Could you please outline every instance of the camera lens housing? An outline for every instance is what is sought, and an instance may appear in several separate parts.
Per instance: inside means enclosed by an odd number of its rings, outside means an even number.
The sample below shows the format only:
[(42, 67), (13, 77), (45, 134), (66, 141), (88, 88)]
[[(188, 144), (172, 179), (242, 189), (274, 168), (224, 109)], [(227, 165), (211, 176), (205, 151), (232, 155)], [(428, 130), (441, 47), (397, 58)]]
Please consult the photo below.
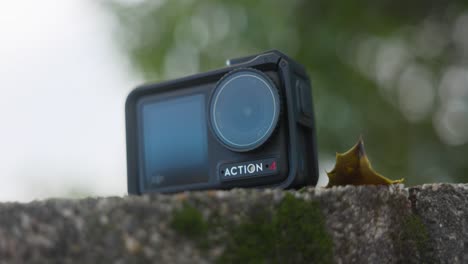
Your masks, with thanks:
[(259, 71), (251, 69), (241, 69), (229, 73), (220, 80), (216, 86), (211, 102), (210, 109), (210, 116), (211, 126), (219, 141), (231, 150), (241, 152), (250, 151), (257, 148), (267, 141), (274, 131), (278, 122), (280, 111), (280, 101), (278, 90), (273, 82), (267, 75)]
[(279, 51), (274, 50), (252, 56), (230, 60), (227, 67), (162, 83), (142, 85), (131, 92), (126, 101), (127, 181), (129, 194), (139, 194), (157, 192), (169, 193), (190, 190), (217, 189), (226, 189), (238, 187), (262, 187), (295, 188), (316, 184), (318, 177), (317, 154), (311, 87), (305, 68)]

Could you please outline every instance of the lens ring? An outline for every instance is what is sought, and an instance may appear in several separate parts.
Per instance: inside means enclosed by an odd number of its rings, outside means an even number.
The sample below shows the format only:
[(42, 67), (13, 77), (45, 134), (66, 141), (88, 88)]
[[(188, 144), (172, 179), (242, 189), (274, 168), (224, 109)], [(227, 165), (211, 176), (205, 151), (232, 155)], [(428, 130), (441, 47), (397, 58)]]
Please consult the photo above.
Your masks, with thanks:
[(280, 111), (280, 100), (277, 88), (271, 79), (265, 74), (257, 70), (251, 69), (239, 69), (231, 72), (224, 76), (218, 83), (213, 93), (210, 108), (210, 119), (212, 129), (220, 142), (228, 148), (234, 151), (243, 152), (252, 150), (257, 148), (267, 141), (274, 131), (278, 123)]

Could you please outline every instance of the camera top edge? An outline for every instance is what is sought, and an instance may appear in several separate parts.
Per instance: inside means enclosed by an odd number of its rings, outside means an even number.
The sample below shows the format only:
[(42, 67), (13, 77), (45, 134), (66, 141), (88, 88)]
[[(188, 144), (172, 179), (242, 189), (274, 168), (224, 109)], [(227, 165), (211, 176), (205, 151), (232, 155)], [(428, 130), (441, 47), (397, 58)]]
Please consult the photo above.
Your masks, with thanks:
[(190, 81), (201, 78), (209, 76), (219, 75), (223, 75), (231, 70), (236, 69), (242, 67), (252, 67), (254, 68), (260, 65), (271, 64), (278, 65), (282, 59), (293, 65), (295, 72), (305, 79), (309, 79), (307, 75), (305, 67), (288, 56), (279, 50), (274, 49), (272, 50), (266, 51), (259, 54), (252, 55), (226, 60), (226, 67), (216, 69), (190, 75), (183, 77), (168, 80), (158, 81), (149, 81), (137, 86), (134, 90), (136, 92), (147, 89), (151, 88), (151, 89), (155, 88), (159, 86), (166, 86), (178, 82)]

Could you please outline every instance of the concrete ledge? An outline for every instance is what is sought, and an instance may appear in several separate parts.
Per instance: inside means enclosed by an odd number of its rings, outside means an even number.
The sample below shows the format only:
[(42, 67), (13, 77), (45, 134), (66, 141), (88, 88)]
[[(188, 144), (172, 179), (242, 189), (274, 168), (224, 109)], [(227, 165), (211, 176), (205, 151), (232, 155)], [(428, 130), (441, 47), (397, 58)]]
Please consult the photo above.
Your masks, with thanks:
[(75, 200), (54, 199), (29, 203), (0, 203), (0, 263), (132, 263), (149, 262), (182, 263), (241, 262), (247, 260), (263, 260), (267, 262), (376, 263), (468, 263), (468, 184), (434, 184), (408, 188), (401, 186), (351, 186), (330, 188), (309, 188), (298, 191), (264, 190), (244, 190), (195, 192), (172, 195), (160, 195), (120, 198), (116, 197)]

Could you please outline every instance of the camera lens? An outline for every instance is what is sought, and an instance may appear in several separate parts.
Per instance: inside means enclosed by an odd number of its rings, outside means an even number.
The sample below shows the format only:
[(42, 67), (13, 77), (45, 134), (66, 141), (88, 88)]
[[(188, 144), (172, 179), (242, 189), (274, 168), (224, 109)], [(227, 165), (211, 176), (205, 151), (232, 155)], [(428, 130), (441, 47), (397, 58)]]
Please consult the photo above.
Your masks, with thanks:
[(211, 101), (210, 116), (213, 130), (219, 140), (227, 147), (232, 150), (242, 152), (252, 150), (262, 145), (271, 135), (274, 131), (278, 121), (280, 110), (280, 102), (277, 88), (267, 75), (259, 71), (251, 69), (243, 69), (229, 73), (219, 81), (216, 87)]

